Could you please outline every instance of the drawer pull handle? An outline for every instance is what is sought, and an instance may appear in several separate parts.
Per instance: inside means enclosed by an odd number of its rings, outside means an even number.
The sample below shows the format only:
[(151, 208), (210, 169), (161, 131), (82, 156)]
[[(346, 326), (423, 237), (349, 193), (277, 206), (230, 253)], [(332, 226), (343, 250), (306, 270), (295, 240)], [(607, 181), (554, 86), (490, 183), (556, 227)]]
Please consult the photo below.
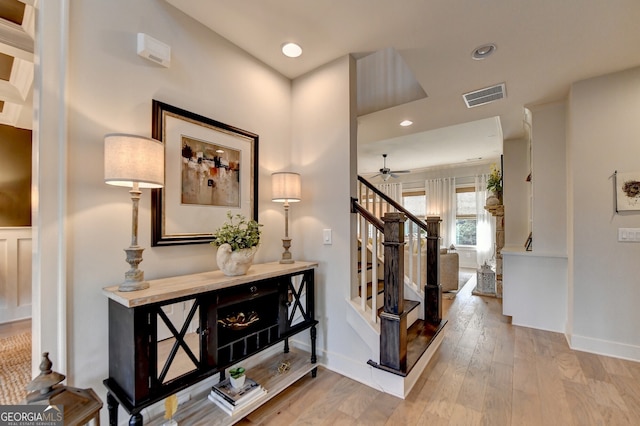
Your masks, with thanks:
[(255, 286), (251, 286), (250, 288), (250, 292), (252, 293), (256, 293), (257, 291), (257, 287)]

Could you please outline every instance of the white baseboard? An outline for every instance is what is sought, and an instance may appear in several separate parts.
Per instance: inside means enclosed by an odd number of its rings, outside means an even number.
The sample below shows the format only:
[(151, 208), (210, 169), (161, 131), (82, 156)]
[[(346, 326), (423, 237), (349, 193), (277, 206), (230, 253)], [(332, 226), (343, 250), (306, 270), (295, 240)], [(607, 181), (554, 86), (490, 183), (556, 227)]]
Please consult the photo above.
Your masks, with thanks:
[(571, 349), (607, 356), (634, 361), (640, 361), (640, 346), (631, 345), (622, 343), (604, 340), (572, 334), (566, 334), (567, 340)]
[[(512, 325), (536, 329), (546, 331), (560, 333), (564, 333), (565, 329), (560, 326), (558, 321), (554, 321), (554, 318), (549, 318), (541, 316), (534, 318), (525, 315), (521, 318), (518, 313), (511, 313), (512, 319)], [(510, 314), (504, 313), (506, 315)]]

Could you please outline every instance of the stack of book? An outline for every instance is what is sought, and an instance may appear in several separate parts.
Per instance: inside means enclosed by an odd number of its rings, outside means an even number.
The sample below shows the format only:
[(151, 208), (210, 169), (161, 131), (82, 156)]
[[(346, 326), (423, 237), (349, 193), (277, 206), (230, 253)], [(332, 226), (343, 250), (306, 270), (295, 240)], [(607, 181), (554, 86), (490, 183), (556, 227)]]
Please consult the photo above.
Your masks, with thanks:
[(228, 378), (213, 386), (208, 399), (215, 403), (225, 412), (230, 415), (248, 405), (266, 394), (267, 391), (259, 384), (253, 380), (247, 377), (244, 384), (241, 388), (237, 389), (232, 386)]

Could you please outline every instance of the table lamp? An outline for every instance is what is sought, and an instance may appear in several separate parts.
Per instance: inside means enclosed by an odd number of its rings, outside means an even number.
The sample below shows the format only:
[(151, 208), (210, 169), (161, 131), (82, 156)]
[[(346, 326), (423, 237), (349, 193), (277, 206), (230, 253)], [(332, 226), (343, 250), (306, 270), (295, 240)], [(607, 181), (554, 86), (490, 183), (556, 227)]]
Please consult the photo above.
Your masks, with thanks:
[(291, 244), (291, 240), (288, 235), (288, 221), (289, 202), (300, 202), (301, 190), (300, 177), (299, 173), (285, 172), (272, 173), (272, 202), (284, 202), (285, 220), (285, 238), (282, 239), (284, 251), (280, 263), (287, 264), (294, 263), (289, 250)]
[(134, 291), (149, 288), (149, 283), (144, 280), (144, 272), (137, 267), (142, 260), (142, 253), (144, 249), (138, 246), (138, 209), (141, 193), (140, 188), (161, 188), (164, 184), (164, 146), (160, 141), (140, 136), (125, 134), (107, 134), (104, 138), (104, 145), (105, 183), (117, 186), (129, 187), (132, 201), (132, 227), (131, 246), (126, 250), (126, 261), (130, 264), (130, 268), (125, 274), (125, 281), (119, 287), (118, 291)]

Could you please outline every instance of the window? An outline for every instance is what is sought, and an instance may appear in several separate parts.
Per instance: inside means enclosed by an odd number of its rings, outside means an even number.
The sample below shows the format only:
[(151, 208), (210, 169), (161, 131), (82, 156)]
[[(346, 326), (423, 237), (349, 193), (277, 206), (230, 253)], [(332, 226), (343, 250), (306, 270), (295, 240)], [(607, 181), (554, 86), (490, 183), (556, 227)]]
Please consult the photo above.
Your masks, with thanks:
[[(418, 218), (424, 220), (426, 216), (426, 196), (424, 190), (415, 190), (411, 191), (403, 191), (403, 207)], [(418, 228), (407, 220), (405, 223), (405, 239), (411, 234), (417, 236), (419, 232)]]
[(456, 188), (456, 245), (463, 245), (476, 246), (476, 241), (477, 208), (476, 205), (476, 193), (473, 187)]
[(403, 207), (414, 215), (419, 218), (424, 219), (426, 215), (426, 200), (425, 191), (412, 191), (410, 192), (403, 192)]

